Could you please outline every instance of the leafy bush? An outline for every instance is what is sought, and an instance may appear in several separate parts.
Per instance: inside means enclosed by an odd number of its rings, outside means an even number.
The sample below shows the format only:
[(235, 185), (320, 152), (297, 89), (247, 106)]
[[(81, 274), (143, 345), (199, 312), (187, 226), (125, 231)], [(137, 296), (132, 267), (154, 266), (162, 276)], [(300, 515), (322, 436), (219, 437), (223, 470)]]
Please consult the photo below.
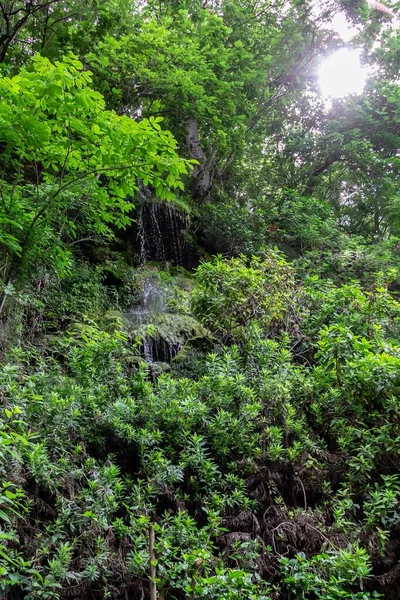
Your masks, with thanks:
[(344, 598), (350, 600), (368, 600), (381, 597), (378, 593), (363, 591), (364, 584), (370, 573), (370, 566), (367, 552), (360, 547), (354, 546), (348, 548), (316, 555), (309, 559), (303, 554), (298, 554), (294, 559), (282, 558), (281, 562), (284, 579), (290, 590), (291, 598), (315, 598), (323, 600), (338, 600)]
[(245, 340), (245, 332), (252, 322), (257, 322), (265, 334), (279, 327), (290, 309), (294, 294), (293, 272), (284, 259), (276, 253), (270, 251), (264, 259), (254, 257), (249, 261), (243, 256), (225, 261), (220, 255), (208, 262), (201, 264), (196, 273), (196, 287), (192, 296), (192, 306), (194, 313), (209, 330), (225, 339)]

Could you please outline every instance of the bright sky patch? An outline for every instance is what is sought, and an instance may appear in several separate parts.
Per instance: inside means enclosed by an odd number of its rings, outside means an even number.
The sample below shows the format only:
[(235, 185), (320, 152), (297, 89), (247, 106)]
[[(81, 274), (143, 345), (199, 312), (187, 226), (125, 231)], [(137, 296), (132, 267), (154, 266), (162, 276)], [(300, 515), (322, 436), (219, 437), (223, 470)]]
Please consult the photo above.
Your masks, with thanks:
[(328, 98), (339, 98), (344, 97), (350, 94), (358, 94), (362, 93), (368, 76), (367, 69), (360, 64), (360, 54), (358, 50), (347, 48), (343, 48), (326, 58), (320, 67), (319, 74), (319, 82), (322, 94)]

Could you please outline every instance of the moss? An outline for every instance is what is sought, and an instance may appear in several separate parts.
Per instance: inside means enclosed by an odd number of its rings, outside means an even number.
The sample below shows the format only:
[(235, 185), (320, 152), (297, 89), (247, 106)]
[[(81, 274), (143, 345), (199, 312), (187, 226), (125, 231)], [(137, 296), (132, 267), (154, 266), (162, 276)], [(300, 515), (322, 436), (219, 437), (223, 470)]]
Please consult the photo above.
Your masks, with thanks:
[(171, 344), (178, 345), (182, 345), (189, 340), (194, 339), (210, 337), (210, 332), (200, 324), (197, 320), (190, 316), (173, 313), (153, 313), (148, 323), (141, 324), (135, 326), (125, 319), (125, 328), (129, 335), (141, 339), (150, 338), (156, 340), (164, 340)]

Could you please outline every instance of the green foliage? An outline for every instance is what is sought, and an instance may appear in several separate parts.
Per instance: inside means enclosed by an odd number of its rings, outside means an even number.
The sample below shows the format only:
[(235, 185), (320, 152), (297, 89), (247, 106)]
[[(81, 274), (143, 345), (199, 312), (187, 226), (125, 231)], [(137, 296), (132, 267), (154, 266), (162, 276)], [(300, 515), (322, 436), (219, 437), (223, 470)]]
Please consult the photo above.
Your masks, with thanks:
[(367, 600), (382, 597), (378, 594), (362, 591), (352, 591), (352, 589), (363, 588), (363, 584), (370, 574), (370, 566), (366, 551), (354, 545), (346, 549), (314, 556), (308, 560), (304, 554), (298, 555), (292, 559), (285, 558), (281, 560), (285, 583), (289, 585), (292, 591), (291, 598), (314, 598), (330, 600), (337, 600), (344, 598), (351, 600)]
[(279, 325), (288, 313), (294, 292), (293, 275), (290, 267), (282, 257), (273, 252), (268, 252), (264, 259), (253, 257), (249, 261), (243, 256), (226, 261), (219, 255), (211, 261), (201, 264), (196, 273), (197, 286), (192, 297), (192, 307), (194, 312), (208, 329), (222, 337), (240, 340), (244, 338), (246, 330), (252, 322), (258, 323), (265, 333)]
[(112, 227), (125, 228), (130, 222), (129, 213), (133, 208), (132, 197), (137, 189), (137, 182), (140, 178), (146, 185), (151, 184), (160, 198), (170, 199), (174, 197), (170, 189), (181, 187), (180, 174), (187, 172), (188, 164), (178, 158), (175, 152), (176, 143), (170, 133), (162, 131), (159, 124), (160, 118), (143, 119), (140, 123), (106, 110), (102, 95), (89, 87), (92, 81), (90, 72), (84, 70), (79, 60), (71, 54), (55, 64), (37, 55), (32, 59), (30, 71), (24, 68), (14, 77), (4, 77), (0, 80), (1, 104), (0, 140), (4, 148), (2, 163), (2, 198), (0, 218), (6, 228), (1, 241), (10, 252), (29, 265), (48, 260), (61, 276), (70, 269), (70, 250), (63, 245), (63, 241), (78, 242), (81, 237), (112, 237)]
[(306, 252), (302, 258), (297, 261), (298, 269), (304, 277), (314, 274), (324, 277), (328, 277), (338, 284), (345, 283), (352, 279), (361, 282), (364, 286), (373, 285), (379, 280), (382, 285), (390, 285), (394, 291), (398, 288), (399, 280), (399, 261), (400, 255), (397, 248), (398, 242), (397, 238), (390, 237), (378, 244), (367, 243), (363, 237), (353, 235), (342, 239), (342, 245), (335, 251), (320, 251)]
[[(400, 524), (400, 460), (399, 234), (398, 36), (389, 22), (351, 1), (339, 6), (361, 29), (354, 41), (371, 73), (364, 94), (326, 103), (317, 93), (315, 74), (320, 58), (341, 44), (330, 23), (338, 5), (327, 2), (247, 0), (104, 0), (1, 2), (0, 150), (0, 594), (5, 600), (147, 598), (154, 582), (159, 600), (208, 600), (367, 599), (398, 596), (397, 561)], [(201, 263), (193, 276), (178, 265), (127, 265), (124, 253), (133, 260), (145, 226), (153, 229), (153, 237), (191, 238), (200, 256), (222, 253)], [(150, 223), (133, 224), (136, 196), (143, 202), (169, 200), (190, 216), (179, 223), (152, 211)], [(150, 343), (168, 348), (160, 365), (146, 349)]]
[[(175, 375), (174, 368), (151, 384), (148, 371), (118, 317), (73, 323), (73, 314), (99, 284), (94, 271), (82, 264), (75, 280), (64, 280), (70, 326), (46, 351), (16, 351), (0, 373), (8, 421), (4, 429), (13, 464), (5, 454), (2, 466), (5, 482), (1, 507), (7, 538), (4, 548), (4, 591), (19, 585), (31, 598), (66, 592), (72, 584), (101, 590), (102, 595), (117, 594), (113, 581), (118, 572), (126, 591), (149, 577), (148, 528), (154, 522), (156, 536), (157, 584), (168, 598), (178, 594), (208, 598), (273, 598), (275, 593), (257, 574), (262, 554), (258, 543), (270, 543), (270, 561), (277, 566), (290, 545), (299, 549), (295, 558), (282, 558), (282, 591), (293, 597), (328, 597), (371, 598), (373, 594), (362, 587), (370, 572), (370, 559), (362, 546), (323, 554), (322, 542), (333, 544), (342, 531), (359, 542), (369, 536), (372, 558), (383, 556), (390, 545), (390, 535), (398, 526), (398, 479), (380, 465), (398, 463), (397, 431), (398, 353), (391, 327), (398, 314), (398, 305), (383, 288), (367, 293), (354, 283), (340, 288), (313, 278), (300, 293), (280, 297), (278, 309), (294, 310), (297, 318), (286, 323), (286, 334), (280, 341), (269, 339), (270, 315), (260, 309), (250, 320), (237, 346), (214, 349), (194, 379)], [(276, 291), (269, 283), (293, 275), (285, 262), (272, 254), (266, 261), (216, 258), (207, 282), (222, 273), (236, 302), (246, 300), (245, 288), (256, 282), (257, 301), (275, 307)], [(44, 519), (44, 527), (27, 542), (14, 532), (26, 529), (37, 518)], [(330, 460), (339, 460), (334, 476), (339, 478), (339, 490), (331, 492)], [(319, 497), (328, 519), (316, 507), (304, 511), (312, 497)], [(317, 550), (303, 555), (300, 539), (309, 539)], [(38, 491), (26, 504), (28, 481), (34, 481)], [(253, 494), (251, 481), (258, 481), (260, 470), (265, 481)], [(312, 365), (299, 365), (305, 347)], [(253, 525), (231, 541), (248, 518)], [(127, 548), (123, 558), (118, 558), (118, 543)], [(264, 530), (258, 515), (266, 512), (267, 525)], [(160, 277), (171, 287), (171, 275), (164, 273)], [(287, 505), (294, 503), (304, 507), (293, 512)], [(50, 511), (51, 519), (40, 517), (42, 510)], [(42, 505), (51, 494), (51, 506)], [(197, 302), (197, 287), (191, 293)]]
[[(243, 118), (234, 119), (243, 94), (241, 82), (232, 77), (228, 70), (233, 67), (238, 70), (247, 58), (246, 51), (240, 46), (232, 46), (229, 39), (231, 29), (224, 25), (220, 17), (206, 10), (198, 11), (196, 21), (190, 16), (187, 10), (182, 9), (158, 19), (150, 18), (143, 21), (140, 28), (135, 28), (133, 32), (118, 39), (109, 36), (100, 41), (94, 51), (87, 55), (86, 59), (98, 78), (100, 88), (113, 106), (137, 105), (140, 101), (141, 89), (146, 86), (146, 95), (155, 92), (157, 97), (156, 105), (152, 102), (149, 108), (150, 112), (166, 110), (176, 129), (181, 133), (185, 123), (176, 123), (176, 117), (182, 119), (182, 115), (173, 115), (179, 107), (185, 114), (201, 119), (203, 126), (209, 126), (216, 143), (226, 148), (229, 134), (224, 127), (224, 121), (229, 118), (237, 120), (237, 125), (243, 129)], [(132, 94), (130, 77), (134, 76), (137, 92)], [(114, 65), (111, 72), (108, 65)], [(237, 130), (235, 138), (241, 134)]]
[[(6, 395), (10, 424), (21, 431), (16, 440), (23, 445), (15, 457), (20, 466), (5, 473), (10, 479), (9, 495), (18, 498), (13, 478), (24, 482), (29, 475), (41, 490), (50, 492), (54, 500), (48, 509), (53, 516), (45, 531), (37, 534), (32, 542), (36, 553), (35, 568), (42, 579), (33, 577), (30, 584), (26, 578), (34, 555), (21, 541), (17, 546), (19, 557), (28, 555), (18, 567), (15, 580), (4, 580), (5, 591), (12, 585), (21, 585), (27, 594), (44, 594), (47, 586), (54, 588), (100, 581), (104, 590), (112, 590), (107, 581), (115, 569), (120, 569), (113, 542), (107, 533), (112, 524), (124, 536), (130, 522), (129, 537), (132, 553), (124, 567), (127, 583), (147, 565), (144, 525), (140, 520), (141, 512), (154, 513), (159, 494), (190, 504), (188, 493), (204, 509), (210, 510), (210, 525), (201, 533), (190, 516), (163, 516), (157, 542), (164, 552), (165, 566), (159, 572), (166, 584), (176, 590), (196, 585), (204, 596), (232, 594), (232, 598), (242, 598), (245, 591), (256, 595), (258, 588), (246, 572), (226, 569), (218, 556), (214, 543), (219, 521), (215, 510), (250, 505), (244, 487), (237, 475), (236, 461), (244, 451), (249, 457), (258, 451), (253, 419), (259, 410), (251, 389), (234, 375), (239, 356), (234, 354), (211, 361), (208, 376), (196, 383), (188, 380), (174, 381), (169, 375), (161, 377), (155, 391), (146, 380), (146, 371), (142, 369), (132, 378), (125, 369), (131, 352), (117, 323), (112, 333), (102, 331), (91, 322), (72, 327), (58, 347), (64, 353), (67, 374), (62, 374), (50, 357), (45, 361), (33, 352), (16, 354), (17, 363), (5, 365), (2, 375), (2, 388)], [(117, 455), (123, 457), (125, 443), (133, 444), (140, 463), (139, 479), (135, 483), (122, 475), (111, 457), (99, 462), (87, 454), (87, 444), (99, 450), (107, 443), (107, 430), (118, 440)], [(39, 440), (24, 447), (29, 424), (40, 433)], [(209, 388), (219, 385), (222, 408), (217, 401), (207, 402)], [(234, 388), (243, 397), (239, 404), (229, 396)], [(190, 567), (203, 554), (205, 562), (203, 568)], [(34, 498), (32, 511), (41, 511), (41, 498)], [(15, 511), (23, 527), (24, 516)], [(184, 525), (189, 534), (179, 533)], [(10, 466), (5, 456), (3, 467)], [(8, 552), (7, 561), (15, 561)]]

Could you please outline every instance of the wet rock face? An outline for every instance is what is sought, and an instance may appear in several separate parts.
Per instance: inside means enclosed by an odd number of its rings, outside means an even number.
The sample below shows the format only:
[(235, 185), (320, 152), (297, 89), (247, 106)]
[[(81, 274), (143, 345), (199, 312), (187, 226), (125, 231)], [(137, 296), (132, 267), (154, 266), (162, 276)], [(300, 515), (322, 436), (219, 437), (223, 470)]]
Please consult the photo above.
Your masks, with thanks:
[(141, 282), (141, 289), (134, 304), (127, 310), (124, 316), (126, 329), (133, 337), (137, 336), (142, 339), (141, 348), (142, 356), (149, 365), (157, 363), (169, 364), (181, 350), (186, 340), (197, 333), (197, 329), (201, 327), (191, 316), (170, 313), (165, 303), (166, 290), (156, 276), (149, 275), (144, 277)]
[(143, 353), (145, 361), (149, 364), (157, 362), (164, 363), (170, 363), (180, 351), (182, 347), (182, 343), (178, 342), (172, 342), (161, 337), (152, 338), (150, 337), (143, 341)]
[(139, 257), (142, 264), (149, 260), (158, 261), (163, 263), (170, 262), (188, 269), (194, 268), (198, 263), (197, 253), (188, 241), (189, 225), (187, 216), (169, 203), (162, 202), (143, 201), (138, 209), (135, 231), (135, 250)]

